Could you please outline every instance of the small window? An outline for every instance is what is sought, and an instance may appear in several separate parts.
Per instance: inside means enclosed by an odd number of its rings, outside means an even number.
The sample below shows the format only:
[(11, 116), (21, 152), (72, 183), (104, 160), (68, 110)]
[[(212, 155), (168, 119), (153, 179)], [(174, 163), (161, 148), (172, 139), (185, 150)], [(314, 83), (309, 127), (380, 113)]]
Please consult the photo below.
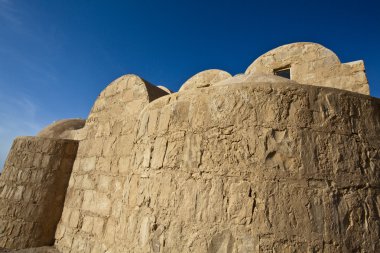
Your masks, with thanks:
[(274, 75), (280, 76), (288, 79), (291, 79), (290, 70), (290, 66), (286, 66), (286, 67), (275, 69), (273, 71)]

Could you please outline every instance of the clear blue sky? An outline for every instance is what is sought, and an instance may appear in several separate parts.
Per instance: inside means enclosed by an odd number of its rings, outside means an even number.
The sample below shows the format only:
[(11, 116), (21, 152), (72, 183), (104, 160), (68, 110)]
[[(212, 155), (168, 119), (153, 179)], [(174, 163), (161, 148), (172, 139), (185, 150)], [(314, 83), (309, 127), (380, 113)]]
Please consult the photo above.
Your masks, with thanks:
[(372, 95), (380, 98), (380, 1), (274, 1), (195, 1), (150, 1), (138, 0), (134, 1), (32, 0), (0, 0), (0, 168), (16, 135), (33, 135), (46, 125), (58, 119), (78, 117), (86, 118), (93, 103), (100, 91), (116, 77), (129, 73), (134, 73), (157, 85), (164, 85), (176, 91), (184, 81), (197, 72), (211, 68), (219, 68), (234, 74), (243, 72), (254, 59), (273, 48), (283, 44), (302, 41), (317, 42), (333, 50), (345, 62), (364, 59)]

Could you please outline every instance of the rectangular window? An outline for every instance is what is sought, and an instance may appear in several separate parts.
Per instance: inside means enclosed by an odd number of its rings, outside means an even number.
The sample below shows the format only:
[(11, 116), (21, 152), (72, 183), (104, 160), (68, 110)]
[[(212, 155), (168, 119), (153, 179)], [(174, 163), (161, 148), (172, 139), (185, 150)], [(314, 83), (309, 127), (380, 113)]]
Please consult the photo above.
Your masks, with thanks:
[(284, 67), (276, 69), (273, 70), (274, 75), (280, 76), (288, 79), (291, 79), (290, 66), (285, 66), (287, 67)]

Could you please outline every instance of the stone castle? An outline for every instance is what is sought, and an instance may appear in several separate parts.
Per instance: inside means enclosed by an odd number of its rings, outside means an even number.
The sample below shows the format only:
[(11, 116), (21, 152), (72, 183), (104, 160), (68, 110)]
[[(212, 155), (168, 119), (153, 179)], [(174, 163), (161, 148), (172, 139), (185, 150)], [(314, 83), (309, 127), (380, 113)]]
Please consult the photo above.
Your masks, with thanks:
[(312, 253), (347, 252), (380, 252), (380, 99), (370, 97), (363, 61), (344, 63), (329, 49), (314, 43), (294, 43), (274, 49), (256, 59), (243, 74), (232, 76), (223, 70), (207, 70), (194, 75), (175, 94), (163, 86), (155, 86), (135, 75), (125, 75), (115, 80), (101, 92), (86, 120), (74, 119), (62, 120), (49, 125), (36, 136), (16, 138), (10, 151), (0, 181), (0, 248), (5, 252), (158, 252), (198, 252), (221, 253), (246, 252), (308, 252)]

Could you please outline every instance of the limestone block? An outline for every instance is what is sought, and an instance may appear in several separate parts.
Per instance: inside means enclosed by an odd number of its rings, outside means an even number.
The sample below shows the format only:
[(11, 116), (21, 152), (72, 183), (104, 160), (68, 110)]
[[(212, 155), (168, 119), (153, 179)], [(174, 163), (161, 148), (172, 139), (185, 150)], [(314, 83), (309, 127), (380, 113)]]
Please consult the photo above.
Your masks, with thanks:
[(166, 152), (167, 144), (167, 140), (164, 138), (157, 138), (155, 141), (153, 151), (151, 165), (152, 168), (157, 169), (161, 168), (163, 164), (164, 158)]

